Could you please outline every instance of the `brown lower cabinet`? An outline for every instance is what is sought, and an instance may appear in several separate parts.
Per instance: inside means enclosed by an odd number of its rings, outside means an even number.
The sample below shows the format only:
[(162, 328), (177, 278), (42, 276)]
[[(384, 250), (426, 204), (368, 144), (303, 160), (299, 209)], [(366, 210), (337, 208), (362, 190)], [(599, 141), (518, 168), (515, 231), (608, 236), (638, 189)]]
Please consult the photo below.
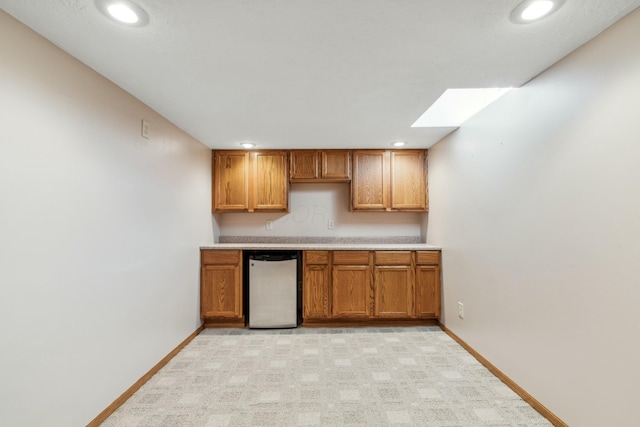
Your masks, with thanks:
[(305, 251), (303, 267), (303, 322), (308, 325), (312, 324), (362, 322), (381, 323), (387, 321), (416, 321), (440, 318), (440, 251)]
[(385, 318), (402, 318), (406, 319), (414, 317), (414, 253), (410, 251), (378, 251), (374, 253), (375, 259), (374, 289), (375, 301), (375, 316)]
[(330, 272), (329, 251), (303, 251), (303, 263), (304, 267), (303, 276), (303, 319), (326, 319), (330, 318), (330, 292), (329, 288), (330, 280)]
[(242, 259), (242, 250), (201, 250), (201, 280), (200, 315), (206, 326), (230, 326), (244, 327), (245, 321), (243, 310)]
[(441, 300), (440, 271), (440, 257), (441, 253), (438, 251), (420, 251), (416, 253), (416, 305), (416, 317), (421, 318), (440, 318), (441, 308), (440, 302)]
[(371, 315), (371, 278), (370, 255), (369, 251), (333, 251), (332, 282), (332, 307), (331, 312), (333, 318), (339, 318), (348, 319), (352, 318), (363, 319), (368, 319)]
[[(401, 321), (417, 322), (440, 318), (440, 251), (303, 251), (303, 278), (302, 303), (303, 323), (308, 325), (319, 324), (379, 323)], [(202, 249), (201, 254), (201, 316), (206, 326), (245, 327), (245, 316), (243, 305), (242, 250), (212, 250)]]

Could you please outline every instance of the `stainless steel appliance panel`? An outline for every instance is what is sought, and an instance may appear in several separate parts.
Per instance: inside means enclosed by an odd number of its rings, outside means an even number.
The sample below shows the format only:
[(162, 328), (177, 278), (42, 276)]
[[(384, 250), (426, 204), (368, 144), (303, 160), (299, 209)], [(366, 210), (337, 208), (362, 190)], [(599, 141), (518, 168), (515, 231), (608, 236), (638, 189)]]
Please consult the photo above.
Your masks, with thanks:
[(249, 328), (289, 328), (297, 326), (297, 258), (281, 260), (276, 256), (270, 258), (258, 256), (249, 258)]

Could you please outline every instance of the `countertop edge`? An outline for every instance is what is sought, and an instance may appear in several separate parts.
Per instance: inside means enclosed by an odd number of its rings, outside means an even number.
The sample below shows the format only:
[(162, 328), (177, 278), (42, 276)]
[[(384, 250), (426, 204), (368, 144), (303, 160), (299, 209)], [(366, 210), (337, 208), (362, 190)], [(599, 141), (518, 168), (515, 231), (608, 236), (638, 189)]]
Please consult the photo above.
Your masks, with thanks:
[(355, 244), (329, 243), (279, 243), (275, 244), (261, 243), (218, 243), (216, 244), (199, 246), (201, 250), (230, 250), (234, 249), (239, 250), (442, 250), (441, 246), (437, 246), (421, 243), (414, 243), (392, 244), (385, 243)]

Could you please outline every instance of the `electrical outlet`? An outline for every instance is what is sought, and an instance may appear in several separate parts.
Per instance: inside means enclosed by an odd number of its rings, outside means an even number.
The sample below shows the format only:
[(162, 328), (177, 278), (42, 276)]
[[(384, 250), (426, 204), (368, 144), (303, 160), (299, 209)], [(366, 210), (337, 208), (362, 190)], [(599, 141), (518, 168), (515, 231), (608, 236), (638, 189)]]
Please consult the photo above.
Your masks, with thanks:
[(269, 220), (268, 220), (266, 221), (265, 222), (265, 229), (268, 230), (273, 230), (273, 221)]
[(462, 302), (458, 302), (458, 317), (461, 319), (465, 318), (464, 317), (464, 307)]
[(329, 219), (328, 222), (328, 229), (334, 229), (335, 227), (335, 220), (333, 219)]

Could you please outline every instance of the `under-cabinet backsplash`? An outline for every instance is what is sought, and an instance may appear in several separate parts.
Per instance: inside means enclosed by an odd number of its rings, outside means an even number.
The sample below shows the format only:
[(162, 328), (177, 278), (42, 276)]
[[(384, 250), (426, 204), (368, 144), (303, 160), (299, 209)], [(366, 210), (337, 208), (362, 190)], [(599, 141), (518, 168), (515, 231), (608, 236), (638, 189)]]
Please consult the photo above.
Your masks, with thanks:
[[(249, 238), (254, 243), (258, 237), (269, 242), (301, 242), (318, 243), (320, 238), (329, 243), (345, 241), (352, 242), (356, 239), (365, 243), (383, 243), (392, 238), (392, 243), (413, 243), (426, 241), (425, 229), (428, 213), (414, 212), (353, 212), (349, 210), (349, 184), (291, 184), (289, 213), (220, 213), (214, 215), (216, 235), (214, 240), (221, 243), (228, 238)], [(272, 229), (267, 229), (267, 221)]]

